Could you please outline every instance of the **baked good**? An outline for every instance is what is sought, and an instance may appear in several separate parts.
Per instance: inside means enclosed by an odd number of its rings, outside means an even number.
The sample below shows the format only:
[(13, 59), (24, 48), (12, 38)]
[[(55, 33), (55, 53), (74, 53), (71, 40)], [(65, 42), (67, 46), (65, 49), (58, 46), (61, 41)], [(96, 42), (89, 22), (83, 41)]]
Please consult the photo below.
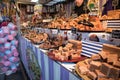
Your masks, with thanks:
[(105, 76), (102, 72), (99, 71), (101, 70), (95, 70), (95, 74), (96, 73), (98, 78), (106, 78), (106, 74)]
[(95, 54), (91, 56), (91, 59), (97, 61), (97, 60), (101, 60), (101, 58), (99, 54)]
[(89, 69), (87, 67), (83, 66), (79, 66), (79, 70), (80, 74), (85, 75), (89, 72)]
[(95, 71), (96, 69), (100, 69), (100, 68), (102, 64), (101, 62), (97, 61), (91, 61), (90, 64), (90, 69), (89, 67), (90, 71)]
[(112, 67), (114, 68), (111, 68), (107, 76), (108, 77), (115, 79), (113, 80), (118, 80), (120, 73), (120, 69), (118, 68)]
[(120, 61), (114, 61), (113, 64), (113, 66), (120, 68)]
[(118, 60), (118, 54), (109, 54), (107, 58), (107, 63), (109, 63), (113, 64), (113, 62)]
[(87, 75), (90, 79), (95, 80), (97, 79), (97, 75), (93, 72), (90, 72), (90, 70), (87, 74)]
[(100, 70), (104, 75), (108, 76), (108, 75), (110, 71), (110, 70), (114, 67), (106, 63), (102, 63)]
[(92, 60), (90, 59), (85, 59), (84, 62), (86, 65), (90, 65), (90, 64)]
[(104, 51), (102, 51), (98, 54), (102, 57), (103, 60), (107, 59), (107, 57), (108, 53)]

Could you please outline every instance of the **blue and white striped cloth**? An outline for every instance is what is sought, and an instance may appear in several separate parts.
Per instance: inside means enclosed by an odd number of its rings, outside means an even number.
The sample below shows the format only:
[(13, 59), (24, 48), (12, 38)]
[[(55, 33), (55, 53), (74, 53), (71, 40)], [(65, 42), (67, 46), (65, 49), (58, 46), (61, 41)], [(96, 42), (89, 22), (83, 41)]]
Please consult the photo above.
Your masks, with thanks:
[(82, 41), (82, 50), (81, 55), (88, 56), (86, 57), (90, 57), (94, 54), (97, 54), (102, 50), (103, 44), (98, 42), (88, 41)]
[(120, 20), (108, 20), (107, 23), (107, 27), (120, 27)]

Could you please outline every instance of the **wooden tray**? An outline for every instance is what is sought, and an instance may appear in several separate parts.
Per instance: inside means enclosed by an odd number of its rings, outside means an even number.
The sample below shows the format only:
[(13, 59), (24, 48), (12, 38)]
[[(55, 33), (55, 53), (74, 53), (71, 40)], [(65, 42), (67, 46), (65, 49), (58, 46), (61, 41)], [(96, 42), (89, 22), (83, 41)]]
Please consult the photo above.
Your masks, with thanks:
[(65, 62), (76, 62), (81, 61), (86, 59), (88, 57), (82, 56), (75, 59), (69, 60), (61, 60), (57, 58), (55, 58), (54, 54), (51, 53), (53, 52), (49, 52), (48, 55), (50, 58), (56, 61)]
[(76, 64), (75, 69), (76, 73), (82, 78), (84, 79), (82, 80), (92, 80), (85, 75), (80, 74), (78, 67), (79, 69), (79, 65), (85, 65), (84, 61), (80, 61)]

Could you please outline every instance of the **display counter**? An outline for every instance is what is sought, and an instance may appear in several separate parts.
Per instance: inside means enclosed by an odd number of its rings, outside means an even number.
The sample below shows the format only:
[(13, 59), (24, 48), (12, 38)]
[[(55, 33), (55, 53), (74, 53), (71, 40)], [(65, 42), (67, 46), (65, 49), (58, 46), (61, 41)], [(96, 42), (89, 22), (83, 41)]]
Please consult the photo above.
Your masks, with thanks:
[(30, 41), (26, 39), (21, 36), (19, 36), (20, 43), (19, 47), (20, 45), (20, 49), (21, 53), (20, 56), (24, 66), (28, 75), (31, 80), (36, 80), (34, 79), (41, 80), (82, 80), (82, 78), (81, 78), (77, 75), (76, 75), (72, 69), (73, 67), (74, 69), (75, 63), (63, 63), (55, 61), (50, 58), (45, 54), (45, 50), (43, 50), (39, 48), (35, 45), (30, 42)]

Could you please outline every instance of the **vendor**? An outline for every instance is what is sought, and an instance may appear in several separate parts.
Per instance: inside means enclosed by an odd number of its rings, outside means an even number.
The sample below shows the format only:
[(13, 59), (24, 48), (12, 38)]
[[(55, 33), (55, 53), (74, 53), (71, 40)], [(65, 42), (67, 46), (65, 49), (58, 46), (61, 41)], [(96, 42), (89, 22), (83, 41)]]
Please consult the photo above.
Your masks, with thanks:
[[(85, 14), (89, 12), (89, 11), (86, 6), (87, 6), (87, 1), (89, 0), (75, 0), (75, 10), (74, 8), (75, 14), (76, 12), (78, 16), (82, 14)], [(84, 9), (84, 8), (86, 8), (86, 13)]]

